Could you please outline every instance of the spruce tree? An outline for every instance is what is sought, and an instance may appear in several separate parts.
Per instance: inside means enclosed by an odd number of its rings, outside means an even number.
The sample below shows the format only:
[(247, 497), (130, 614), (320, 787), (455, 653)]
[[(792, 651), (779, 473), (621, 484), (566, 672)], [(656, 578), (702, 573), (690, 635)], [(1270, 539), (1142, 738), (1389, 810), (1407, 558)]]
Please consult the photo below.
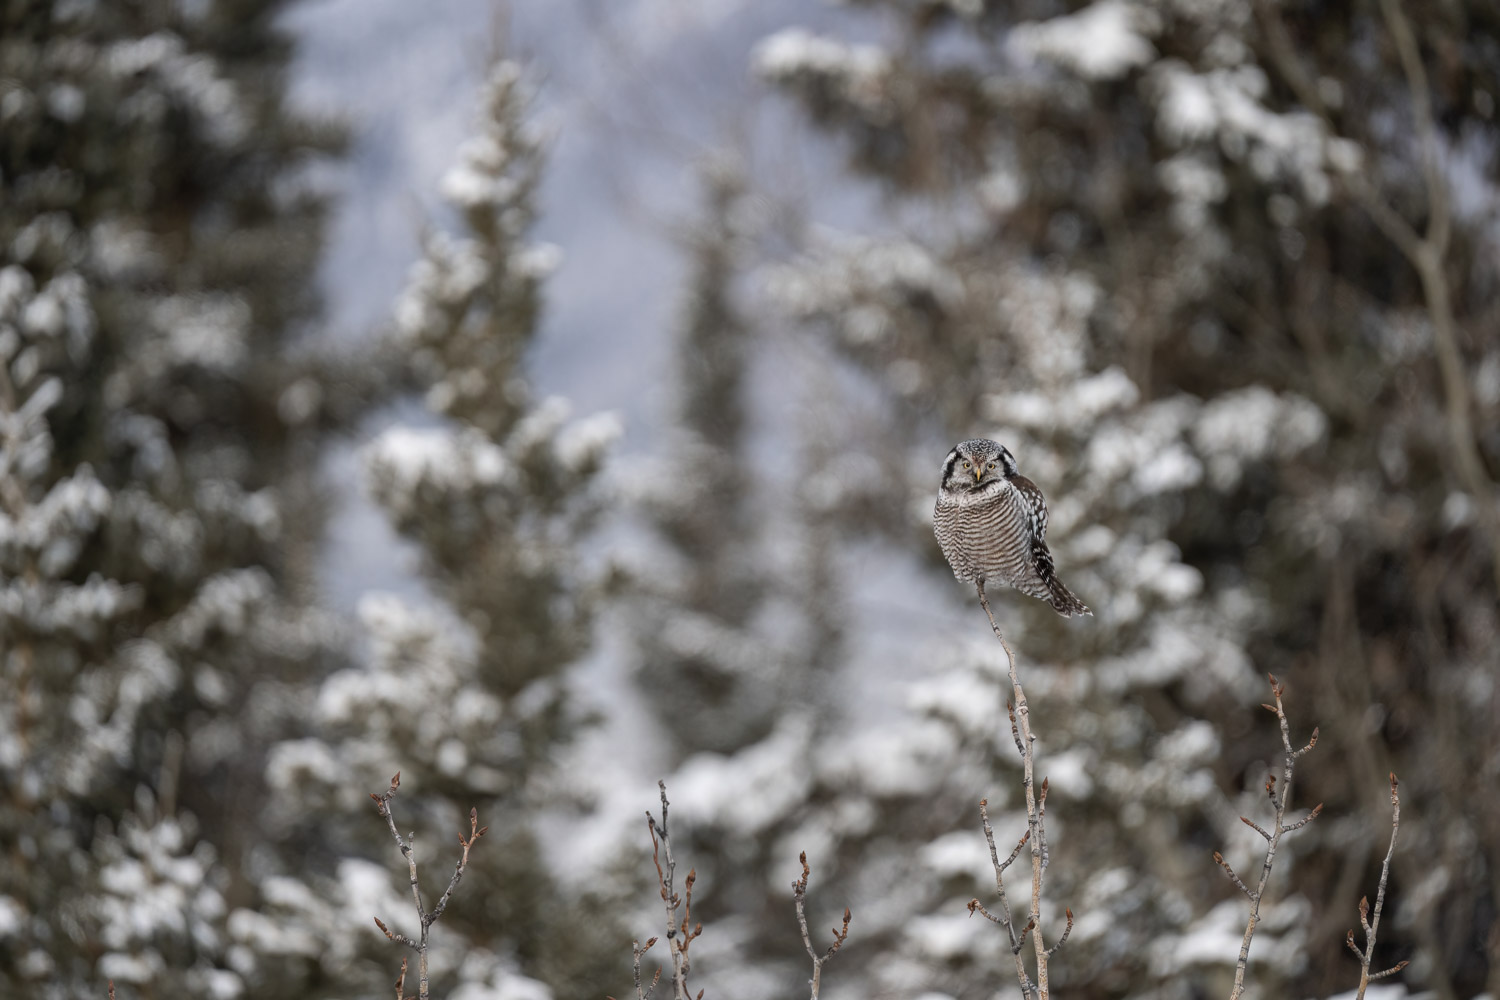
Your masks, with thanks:
[[(1278, 861), (1279, 901), (1256, 943), (1255, 983), (1269, 993), (1331, 993), (1348, 980), (1340, 952), (1348, 870), (1374, 871), (1388, 821), (1385, 770), (1423, 775), (1417, 849), (1395, 868), (1397, 892), (1430, 874), (1415, 858), (1441, 856), (1465, 871), (1489, 871), (1490, 832), (1459, 849), (1441, 834), (1462, 819), (1475, 789), (1437, 777), (1480, 770), (1492, 693), (1460, 698), (1442, 677), (1478, 679), (1495, 622), (1493, 506), (1495, 367), (1483, 216), (1458, 207), (1440, 163), (1492, 165), (1493, 153), (1464, 144), (1493, 112), (1495, 53), (1468, 41), (1489, 16), (1469, 9), (1350, 5), (1337, 11), (1107, 2), (1081, 6), (882, 2), (866, 5), (889, 34), (882, 46), (787, 29), (760, 45), (755, 65), (843, 150), (850, 178), (880, 191), (889, 224), (877, 235), (840, 235), (810, 227), (804, 250), (769, 273), (772, 295), (818, 342), (859, 367), (887, 400), (883, 421), (848, 427), (846, 437), (880, 441), (899, 476), (870, 478), (884, 502), (843, 506), (850, 540), (883, 536), (945, 575), (926, 521), (940, 458), (953, 441), (979, 432), (1003, 440), (1050, 497), (1053, 552), (1099, 617), (1071, 628), (1035, 602), (1007, 598), (1001, 618), (1024, 661), (1055, 820), (1047, 932), (1056, 941), (1064, 904), (1085, 915), (1053, 966), (1053, 986), (1078, 996), (1211, 992), (1235, 960), (1244, 911), (1208, 856), (1214, 844), (1244, 868), (1259, 840), (1235, 818), (1250, 813), (1278, 736), (1250, 715), (1269, 669), (1301, 693), (1304, 716), (1340, 749), (1305, 766), (1303, 789), (1344, 823), (1309, 827)], [(991, 878), (972, 809), (982, 794), (1012, 827), (1016, 778), (993, 644), (969, 592), (952, 590), (974, 640), (946, 628), (932, 657), (951, 668), (913, 684), (913, 705), (937, 723), (886, 730), (878, 757), (815, 769), (846, 806), (878, 819), (830, 826), (843, 870), (859, 872), (881, 903), (872, 927), (855, 892), (856, 932), (836, 971), (857, 992), (992, 989), (1005, 957), (995, 929), (969, 920), (965, 905)], [(1423, 948), (1437, 988), (1476, 992), (1495, 974), (1478, 957), (1491, 893), (1482, 879), (1412, 903), (1422, 912), (1388, 939), (1392, 948)], [(757, 819), (767, 840), (804, 815), (792, 807)], [(1452, 234), (1434, 271), (1426, 262), (1445, 226)], [(870, 507), (915, 513), (906, 521), (868, 515)], [(1443, 354), (1455, 353), (1470, 375), (1455, 380)], [(1189, 944), (1221, 939), (1227, 946), (1209, 955)], [(1430, 712), (1453, 725), (1419, 725)]]
[[(601, 501), (599, 471), (619, 425), (611, 414), (570, 421), (564, 400), (535, 398), (524, 365), (537, 332), (545, 278), (556, 262), (556, 249), (528, 241), (545, 153), (545, 136), (529, 117), (531, 92), (517, 63), (500, 60), (482, 85), (479, 123), (442, 185), (461, 222), (455, 231), (433, 227), (395, 310), (390, 338), (430, 414), (419, 426), (392, 425), (365, 448), (365, 464), (372, 495), (419, 554), (417, 567), (434, 603), (367, 595), (358, 612), (370, 644), (368, 661), (330, 676), (312, 698), (305, 737), (278, 746), (269, 766), (282, 820), (331, 859), (330, 877), (304, 876), (307, 890), (286, 897), (274, 917), (339, 957), (325, 970), (348, 988), (386, 990), (405, 952), (380, 936), (371, 918), (416, 937), (407, 868), (368, 798), (401, 772), (401, 792), (392, 805), (403, 831), (414, 829), (429, 908), (446, 884), (471, 807), (491, 832), (473, 848), (465, 878), (433, 931), (433, 990), (440, 995), (458, 990), (583, 999), (628, 973), (624, 931), (580, 889), (557, 879), (538, 833), (542, 811), (568, 807), (555, 801), (557, 754), (583, 721), (570, 703), (567, 669), (590, 648), (596, 575), (602, 568), (582, 548)], [(357, 913), (356, 932), (328, 919), (330, 909)]]
[(257, 984), (236, 962), (230, 909), (260, 905), (252, 858), (262, 848), (260, 763), (288, 717), (280, 698), (289, 679), (328, 668), (330, 629), (309, 605), (308, 554), (320, 518), (310, 479), (332, 368), (293, 357), (290, 340), (316, 316), (315, 268), (325, 205), (297, 181), (306, 165), (338, 151), (339, 131), (287, 110), (282, 83), (291, 47), (273, 24), (280, 2), (92, 4), (17, 2), (0, 14), (0, 668), (8, 694), (0, 706), (0, 834), (7, 860), (0, 868), (0, 992), (9, 997), (101, 995), (107, 978), (144, 993), (253, 995)]

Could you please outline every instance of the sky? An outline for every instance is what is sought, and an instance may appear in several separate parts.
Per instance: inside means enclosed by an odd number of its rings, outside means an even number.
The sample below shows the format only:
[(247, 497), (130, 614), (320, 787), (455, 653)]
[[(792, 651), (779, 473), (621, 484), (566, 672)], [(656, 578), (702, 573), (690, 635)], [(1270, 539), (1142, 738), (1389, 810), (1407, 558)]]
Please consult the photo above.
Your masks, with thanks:
[(695, 167), (718, 149), (736, 147), (762, 159), (794, 154), (767, 149), (768, 139), (785, 135), (791, 109), (768, 101), (747, 112), (747, 98), (758, 86), (750, 75), (750, 50), (762, 37), (787, 24), (826, 25), (847, 14), (806, 0), (537, 0), (503, 5), (491, 0), (310, 0), (291, 9), (285, 22), (300, 41), (292, 88), (296, 103), (349, 121), (355, 134), (352, 155), (336, 175), (338, 203), (322, 280), (328, 300), (327, 330), (332, 337), (365, 337), (381, 327), (417, 253), (422, 224), (446, 218), (437, 185), (474, 123), (478, 86), (492, 53), (501, 48), (526, 64), (537, 90), (537, 118), (554, 136), (534, 238), (561, 248), (563, 264), (548, 284), (546, 310), (531, 373), (541, 390), (570, 397), (580, 415), (607, 409), (621, 411), (627, 426), (627, 449), (640, 449), (670, 410), (663, 393), (683, 268), (671, 231), (690, 219), (696, 200)]
[[(686, 267), (672, 234), (692, 220), (698, 193), (696, 172), (704, 159), (730, 147), (782, 182), (834, 174), (805, 161), (837, 155), (796, 129), (795, 111), (778, 101), (756, 101), (749, 54), (758, 41), (787, 24), (824, 27), (849, 16), (831, 6), (797, 0), (522, 0), (508, 5), (489, 0), (311, 0), (291, 7), (284, 22), (299, 42), (291, 88), (295, 104), (348, 122), (354, 139), (349, 157), (332, 174), (336, 203), (321, 280), (327, 305), (324, 336), (346, 341), (378, 335), (419, 251), (422, 227), (453, 221), (439, 194), (439, 182), (475, 123), (479, 84), (496, 50), (522, 60), (536, 89), (536, 118), (553, 136), (534, 239), (560, 248), (562, 264), (546, 285), (546, 304), (529, 372), (539, 393), (566, 396), (576, 416), (615, 411), (626, 429), (618, 451), (625, 455), (647, 452), (671, 417), (671, 339)], [(371, 588), (420, 597), (422, 588), (409, 569), (413, 553), (360, 491), (358, 447), (393, 421), (431, 421), (413, 400), (373, 416), (356, 440), (329, 453), (324, 471), (341, 498), (323, 571), (326, 595), (335, 607), (350, 612)], [(869, 215), (868, 199), (844, 186), (799, 191), (831, 218)]]

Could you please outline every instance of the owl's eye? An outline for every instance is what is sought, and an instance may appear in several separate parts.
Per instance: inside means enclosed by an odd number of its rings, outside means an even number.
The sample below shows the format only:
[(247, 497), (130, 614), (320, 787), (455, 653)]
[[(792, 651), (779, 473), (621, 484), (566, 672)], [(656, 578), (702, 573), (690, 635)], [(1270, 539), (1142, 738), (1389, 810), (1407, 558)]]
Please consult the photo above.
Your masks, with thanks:
[(968, 460), (963, 463), (963, 468), (967, 470), (971, 468), (971, 464)]
[(989, 462), (988, 465), (988, 469), (993, 470), (997, 467), (995, 462)]

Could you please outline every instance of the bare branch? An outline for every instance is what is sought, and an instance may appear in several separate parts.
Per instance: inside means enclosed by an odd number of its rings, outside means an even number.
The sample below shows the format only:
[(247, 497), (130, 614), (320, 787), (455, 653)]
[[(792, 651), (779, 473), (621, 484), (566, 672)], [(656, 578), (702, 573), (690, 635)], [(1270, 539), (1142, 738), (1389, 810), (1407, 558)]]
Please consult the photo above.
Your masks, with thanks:
[[(420, 939), (415, 941), (405, 935), (392, 931), (378, 918), (374, 918), (375, 923), (388, 939), (416, 950), (418, 954), (419, 1000), (429, 1000), (428, 950), (430, 926), (441, 916), (465, 871), (472, 846), (489, 828), (478, 828), (477, 809), (470, 809), (471, 831), (467, 841), (460, 833), (459, 840), (462, 853), (449, 884), (435, 908), (429, 912), (424, 908), (419, 885), (417, 864), (413, 841), (402, 837), (396, 825), (390, 804), (400, 785), (400, 771), (393, 776), (387, 790), (382, 793), (370, 793), (380, 816), (385, 819), (397, 847), (408, 862), (410, 883), (420, 929)], [(403, 957), (401, 973), (396, 986), (398, 1000), (404, 1000), (401, 995), (407, 970), (407, 960)]]
[(1272, 835), (1265, 830), (1252, 820), (1244, 816), (1240, 817), (1241, 822), (1253, 829), (1269, 842)]
[[(632, 941), (633, 953), (633, 977), (635, 992), (637, 1000), (649, 1000), (659, 982), (662, 970), (658, 968), (652, 979), (650, 986), (643, 986), (641, 971), (641, 961), (646, 952), (655, 944), (658, 939), (652, 936), (643, 947), (638, 940)], [(612, 996), (606, 1000), (616, 1000)]]
[(1399, 833), (1400, 813), (1399, 786), (1397, 776), (1392, 772), (1390, 776), (1390, 795), (1392, 811), (1392, 833), (1387, 852), (1382, 864), (1381, 875), (1373, 911), (1369, 907), (1368, 897), (1362, 897), (1359, 906), (1360, 922), (1365, 934), (1366, 943), (1363, 952), (1355, 946), (1353, 929), (1348, 932), (1345, 942), (1361, 961), (1361, 977), (1355, 1000), (1362, 1000), (1370, 981), (1392, 975), (1405, 967), (1408, 963), (1404, 960), (1391, 968), (1379, 973), (1371, 974), (1370, 970), (1389, 874), (1390, 866)]
[(478, 839), (488, 832), (488, 827), (479, 828), (477, 821), (477, 808), (470, 808), (471, 831), (470, 836), (466, 841), (461, 834), (458, 838), (462, 851), (449, 884), (433, 911), (425, 919), (429, 925), (436, 922), (441, 916), (466, 869), (471, 848)]
[(386, 936), (389, 940), (406, 945), (414, 949), (419, 949), (419, 944), (403, 934), (391, 931), (379, 918), (374, 918), (374, 921), (377, 926)]
[(1070, 908), (1065, 908), (1066, 922), (1065, 930), (1056, 943), (1048, 948), (1048, 956), (1052, 955), (1062, 947), (1068, 938), (1074, 925), (1074, 918)]
[(1256, 894), (1250, 890), (1222, 856), (1220, 852), (1214, 851), (1213, 856), (1214, 860), (1222, 869), (1234, 884), (1249, 897), (1253, 900)]
[(1283, 826), (1282, 833), (1297, 831), (1317, 818), (1320, 814), (1324, 803), (1318, 803), (1310, 813), (1302, 819), (1293, 824)]
[(813, 962), (813, 971), (810, 983), (810, 1000), (818, 1000), (822, 967), (836, 954), (847, 938), (852, 914), (847, 907), (844, 912), (842, 927), (833, 928), (833, 944), (820, 957), (812, 943), (805, 912), (806, 891), (810, 875), (810, 867), (805, 850), (799, 857), (802, 868), (801, 877), (792, 883), (797, 918), (805, 948)]
[(1270, 825), (1270, 832), (1245, 816), (1241, 821), (1260, 833), (1267, 843), (1259, 881), (1254, 889), (1247, 886), (1232, 869), (1219, 852), (1214, 852), (1214, 859), (1234, 883), (1251, 901), (1250, 912), (1240, 951), (1230, 1000), (1239, 1000), (1245, 990), (1244, 981), (1250, 947), (1260, 916), (1259, 911), (1274, 863), (1281, 836), (1305, 825), (1320, 813), (1321, 804), (1302, 820), (1290, 826), (1283, 821), (1291, 798), (1295, 761), (1314, 747), (1317, 741), (1316, 729), (1308, 743), (1299, 750), (1293, 750), (1289, 723), (1283, 707), (1284, 684), (1277, 681), (1274, 675), (1268, 675), (1274, 704), (1263, 705), (1277, 715), (1283, 748), (1283, 765), (1279, 796), (1276, 776), (1269, 775), (1264, 786), (1269, 801), (1274, 811), (1274, 820)]
[(968, 907), (971, 916), (977, 911), (994, 923), (1000, 924), (1005, 922), (985, 908), (977, 897), (970, 900)]
[[(1007, 704), (1013, 739), (1022, 758), (1027, 817), (1027, 832), (1004, 866), (999, 861), (984, 803), (981, 810), (996, 874), (996, 884), (1001, 903), (998, 921), (1006, 927), (1016, 961), (1017, 977), (1026, 1000), (1033, 998), (1033, 987), (1020, 954), (1028, 932), (1032, 937), (1036, 971), (1035, 992), (1036, 1000), (1048, 1000), (1050, 994), (1048, 961), (1051, 951), (1044, 942), (1040, 927), (1042, 891), (1045, 871), (1050, 862), (1045, 826), (1045, 806), (1048, 784), (1044, 779), (1039, 794), (1036, 788), (1034, 753), (1036, 738), (1030, 727), (1029, 705), (1019, 679), (1015, 657), (991, 610), (983, 583), (978, 582), (976, 588), (980, 603), (1007, 658), (1012, 698)], [(1023, 845), (1029, 843), (1032, 864), (1031, 898), (1026, 927), (1017, 932), (1003, 885), (1003, 873)]]
[[(691, 926), (691, 898), (696, 876), (695, 870), (691, 870), (685, 880), (683, 897), (677, 894), (674, 887), (676, 866), (668, 824), (670, 804), (668, 800), (664, 781), (658, 780), (662, 815), (659, 820), (648, 810), (646, 814), (649, 833), (653, 844), (653, 859), (658, 875), (659, 893), (663, 903), (666, 921), (666, 936), (672, 967), (673, 1000), (692, 1000), (688, 991), (687, 977), (691, 968), (688, 952), (692, 941), (702, 934), (702, 925)], [(656, 939), (652, 938), (636, 955), (636, 963)], [(646, 1000), (640, 995), (639, 974), (637, 968), (637, 987), (639, 1000)], [(678, 908), (683, 907), (683, 916), (679, 922)], [(655, 988), (656, 982), (654, 978), (651, 989)]]

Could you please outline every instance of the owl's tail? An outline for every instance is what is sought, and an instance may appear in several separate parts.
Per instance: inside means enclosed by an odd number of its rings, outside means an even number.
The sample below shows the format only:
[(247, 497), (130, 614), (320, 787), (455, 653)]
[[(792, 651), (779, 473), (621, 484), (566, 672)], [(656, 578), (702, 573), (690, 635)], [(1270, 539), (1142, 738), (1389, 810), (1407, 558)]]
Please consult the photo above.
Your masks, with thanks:
[(1064, 585), (1058, 577), (1051, 575), (1047, 580), (1049, 594), (1048, 600), (1052, 607), (1061, 615), (1065, 617), (1092, 615), (1092, 611)]

